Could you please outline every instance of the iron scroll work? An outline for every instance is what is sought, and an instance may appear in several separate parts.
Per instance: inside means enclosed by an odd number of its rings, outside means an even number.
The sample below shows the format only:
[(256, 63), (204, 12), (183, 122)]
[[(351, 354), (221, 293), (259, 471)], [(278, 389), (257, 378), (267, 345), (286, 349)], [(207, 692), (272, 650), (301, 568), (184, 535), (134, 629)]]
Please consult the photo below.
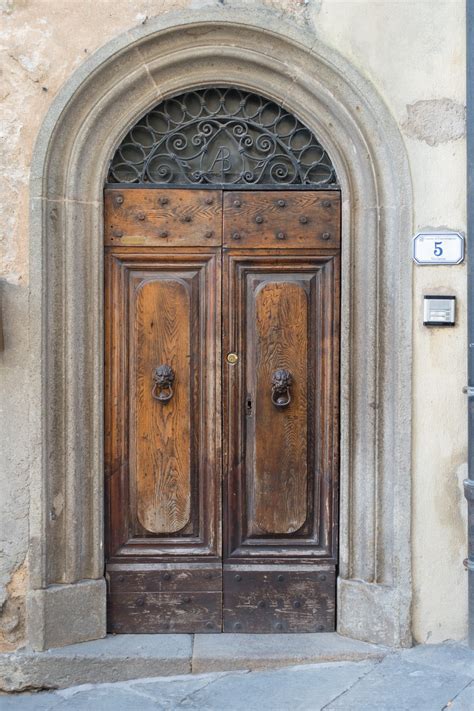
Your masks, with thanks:
[(256, 94), (232, 88), (207, 88), (187, 92), (163, 101), (143, 116), (127, 134), (113, 156), (107, 180), (108, 184), (170, 185), (195, 186), (240, 185), (299, 186), (303, 185), (325, 189), (338, 187), (335, 171), (329, 156), (312, 132), (292, 114), (273, 101)]

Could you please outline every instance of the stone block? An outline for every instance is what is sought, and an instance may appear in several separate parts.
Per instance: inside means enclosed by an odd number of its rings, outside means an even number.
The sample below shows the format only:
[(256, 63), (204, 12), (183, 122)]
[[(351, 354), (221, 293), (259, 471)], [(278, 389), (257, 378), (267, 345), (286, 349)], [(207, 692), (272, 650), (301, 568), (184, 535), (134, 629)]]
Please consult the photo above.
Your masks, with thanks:
[(126, 635), (108, 636), (104, 639), (72, 645), (39, 653), (23, 652), (7, 654), (0, 658), (0, 689), (6, 691), (20, 691), (24, 689), (59, 689), (81, 684), (114, 682), (140, 678), (190, 673), (191, 669), (191, 659), (192, 641), (191, 635), (171, 635)]
[(27, 603), (28, 637), (32, 649), (40, 651), (52, 647), (60, 647), (73, 643), (103, 638), (106, 633), (106, 588), (105, 579), (81, 581), (67, 585), (53, 585), (41, 590), (33, 590), (28, 594)]
[(287, 665), (310, 664), (335, 661), (354, 661), (383, 658), (388, 649), (346, 638), (334, 633), (318, 634), (281, 634), (277, 635), (267, 634), (258, 635), (242, 634), (196, 635), (193, 650), (192, 668), (194, 673), (201, 673), (214, 671), (247, 670), (281, 667)]

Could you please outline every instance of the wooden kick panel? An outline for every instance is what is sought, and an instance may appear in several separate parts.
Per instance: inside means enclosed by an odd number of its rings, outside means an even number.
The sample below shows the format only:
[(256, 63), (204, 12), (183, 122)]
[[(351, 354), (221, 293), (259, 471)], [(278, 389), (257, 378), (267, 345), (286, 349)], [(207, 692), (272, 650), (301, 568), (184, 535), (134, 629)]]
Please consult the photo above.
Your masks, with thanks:
[(300, 566), (291, 568), (278, 566), (262, 570), (262, 566), (224, 566), (224, 632), (243, 633), (330, 632), (335, 630), (335, 568), (305, 569)]
[(139, 633), (149, 634), (160, 633), (215, 633), (221, 631), (221, 593), (202, 593), (198, 592), (185, 595), (162, 593), (128, 593), (117, 595), (113, 594), (109, 595), (108, 616), (109, 631), (116, 634)]
[(166, 564), (159, 567), (152, 565), (141, 564), (127, 567), (109, 566), (108, 573), (108, 631), (114, 633), (213, 633), (220, 632), (222, 628), (222, 569), (220, 565)]

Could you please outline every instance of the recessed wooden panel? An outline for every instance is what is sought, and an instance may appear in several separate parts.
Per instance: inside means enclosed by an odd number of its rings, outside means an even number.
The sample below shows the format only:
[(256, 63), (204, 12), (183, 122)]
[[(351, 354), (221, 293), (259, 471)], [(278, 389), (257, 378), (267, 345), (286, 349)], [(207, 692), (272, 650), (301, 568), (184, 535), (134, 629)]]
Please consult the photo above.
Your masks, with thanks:
[(283, 191), (273, 192), (253, 191), (243, 192), (237, 191), (224, 194), (224, 225), (223, 238), (225, 246), (232, 249), (265, 248), (313, 248), (332, 249), (340, 245), (340, 193), (329, 191)]
[(148, 246), (165, 247), (169, 246), (202, 247), (221, 245), (222, 193), (214, 190), (182, 190), (138, 189), (106, 189), (105, 194), (104, 240), (106, 246)]
[[(335, 561), (336, 540), (337, 476), (339, 265), (339, 252), (322, 254), (293, 250), (272, 253), (267, 250), (231, 250), (225, 257), (224, 284), (224, 350), (238, 354), (237, 364), (224, 363), (226, 423), (225, 553), (225, 560), (275, 561), (290, 558)], [(279, 369), (288, 369), (292, 378), (290, 389), (291, 403), (280, 409), (272, 401), (272, 374)]]
[[(174, 533), (182, 529), (189, 520), (191, 503), (191, 377), (190, 336), (193, 329), (191, 309), (191, 286), (188, 275), (155, 274), (134, 276), (131, 281), (130, 310), (129, 316), (131, 355), (130, 365), (132, 382), (131, 397), (135, 405), (132, 409), (131, 434), (131, 454), (135, 475), (137, 516), (144, 529), (153, 533)], [(153, 371), (162, 364), (168, 364), (173, 370), (175, 379), (172, 385), (173, 395), (169, 401), (160, 401), (153, 397)], [(168, 398), (168, 388), (163, 395)]]
[[(307, 449), (308, 327), (308, 295), (303, 284), (290, 278), (275, 282), (273, 275), (248, 276), (247, 297), (249, 318), (247, 324), (247, 367), (255, 395), (254, 432), (248, 427), (248, 466), (253, 470), (249, 482), (249, 509), (248, 534), (253, 535), (269, 533), (282, 535), (292, 533), (303, 525), (308, 514)], [(272, 403), (272, 374), (283, 367), (291, 374), (292, 382), (289, 388), (291, 403), (283, 409)]]
[[(218, 408), (220, 343), (216, 338), (220, 324), (220, 265), (215, 253), (201, 252), (194, 254), (168, 253), (122, 248), (109, 251), (106, 261), (106, 310), (108, 317), (106, 336), (106, 481), (108, 505), (107, 546), (110, 562), (141, 560), (149, 554), (158, 560), (173, 556), (218, 555), (220, 532), (218, 483), (220, 479), (219, 442), (218, 436), (220, 416)], [(153, 372), (156, 367), (167, 363), (174, 371), (173, 396), (167, 403), (153, 399)]]

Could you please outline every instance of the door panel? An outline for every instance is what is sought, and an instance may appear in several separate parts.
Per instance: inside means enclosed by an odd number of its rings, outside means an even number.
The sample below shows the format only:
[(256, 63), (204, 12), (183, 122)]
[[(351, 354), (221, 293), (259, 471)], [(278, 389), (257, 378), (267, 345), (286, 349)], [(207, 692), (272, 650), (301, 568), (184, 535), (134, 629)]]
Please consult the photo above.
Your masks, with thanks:
[[(275, 252), (239, 249), (226, 252), (224, 273), (224, 353), (235, 352), (239, 359), (234, 365), (224, 362), (225, 410), (228, 414), (224, 465), (225, 483), (224, 529), (224, 632), (329, 631), (335, 627), (335, 576), (337, 533), (337, 499), (339, 260), (338, 251), (322, 254), (291, 250)], [(291, 374), (291, 384), (280, 393), (284, 406), (280, 406), (272, 388), (272, 374), (285, 369)]]
[(335, 574), (334, 567), (312, 567), (293, 564), (292, 566), (258, 566), (226, 565), (224, 573), (224, 632), (259, 633), (317, 632), (330, 631), (335, 628)]
[(161, 593), (128, 593), (110, 596), (109, 615), (109, 625), (113, 626), (114, 632), (125, 633), (138, 633), (142, 634), (162, 632), (171, 633), (201, 633), (216, 632), (221, 630), (221, 615), (222, 595), (220, 590), (214, 593), (204, 593), (194, 590), (192, 595), (179, 596), (175, 594)]
[[(214, 251), (202, 251), (193, 254), (134, 248), (115, 248), (106, 254), (106, 431), (107, 547), (109, 591), (109, 618), (112, 631), (135, 631), (139, 614), (146, 620), (142, 631), (219, 631), (220, 625), (222, 586), (220, 556), (220, 409), (217, 404), (219, 398), (220, 322), (220, 260)], [(169, 381), (169, 372), (155, 372), (161, 365), (172, 369), (173, 378)], [(177, 610), (175, 618), (169, 619), (174, 604)], [(163, 616), (158, 613), (162, 601)]]
[(105, 189), (105, 200), (104, 237), (106, 246), (150, 246), (162, 248), (171, 246), (194, 247), (209, 247), (221, 245), (222, 195), (221, 191), (199, 190), (130, 188), (121, 190), (113, 189)]
[[(307, 518), (307, 404), (308, 358), (307, 348), (308, 300), (306, 292), (301, 283), (290, 283), (256, 274), (248, 283), (247, 304), (248, 321), (247, 342), (249, 390), (255, 394), (253, 427), (247, 427), (248, 470), (253, 470), (253, 475), (248, 483), (249, 503), (248, 535), (252, 537), (264, 534), (290, 534), (301, 528)], [(291, 413), (273, 405), (271, 392), (272, 376), (280, 368), (287, 369), (291, 376)], [(249, 424), (253, 414), (248, 413)]]
[(333, 191), (248, 191), (242, 192), (225, 192), (223, 202), (225, 219), (224, 246), (232, 249), (265, 248), (320, 248), (324, 249), (338, 247), (340, 243), (340, 195)]
[[(299, 558), (324, 559), (335, 563), (336, 528), (338, 413), (338, 288), (339, 258), (337, 254), (315, 255), (297, 253), (262, 254), (260, 250), (240, 251), (226, 253), (224, 272), (224, 353), (236, 352), (240, 360), (233, 366), (224, 359), (225, 410), (227, 414), (226, 457), (224, 468), (227, 475), (225, 520), (226, 536), (225, 558), (270, 559)], [(281, 408), (272, 403), (272, 374), (279, 369), (288, 369), (292, 376), (289, 405)]]
[[(132, 377), (130, 393), (134, 406), (130, 426), (130, 451), (135, 479), (137, 516), (139, 522), (148, 533), (177, 533), (189, 522), (191, 503), (191, 382), (190, 339), (200, 335), (192, 332), (197, 325), (192, 318), (190, 292), (192, 280), (170, 278), (165, 274), (155, 274), (151, 277), (138, 274), (130, 280), (130, 310), (133, 315), (130, 321), (131, 369)], [(172, 366), (173, 383), (153, 397), (154, 384), (150, 382), (150, 376), (158, 365)], [(155, 397), (168, 397), (173, 392), (171, 399), (158, 406)]]

